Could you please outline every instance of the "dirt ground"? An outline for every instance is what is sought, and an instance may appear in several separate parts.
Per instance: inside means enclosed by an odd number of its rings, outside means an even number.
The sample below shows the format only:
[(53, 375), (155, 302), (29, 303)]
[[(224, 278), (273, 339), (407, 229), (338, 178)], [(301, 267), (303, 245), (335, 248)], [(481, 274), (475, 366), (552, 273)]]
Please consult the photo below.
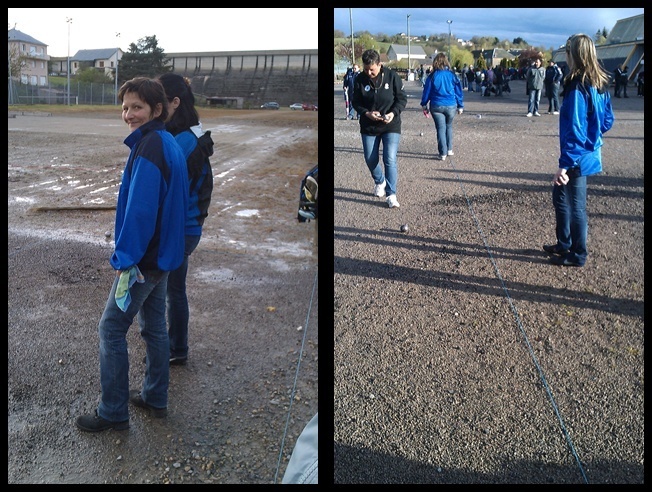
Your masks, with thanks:
[[(202, 110), (203, 129), (211, 130), (216, 149), (212, 161), (215, 187), (201, 242), (189, 261), (188, 288), (191, 314), (189, 364), (171, 368), (168, 419), (155, 420), (139, 409), (130, 409), (130, 430), (88, 434), (77, 431), (74, 422), (78, 415), (94, 411), (100, 396), (97, 327), (114, 275), (107, 258), (111, 255), (115, 201), (128, 149), (122, 142), (129, 131), (117, 112), (79, 113), (9, 111), (8, 150), (8, 483), (280, 483), (296, 438), (318, 407), (318, 327), (317, 254), (315, 224), (296, 221), (300, 178), (317, 162), (318, 113), (282, 109), (278, 111)], [(135, 321), (128, 335), (131, 386), (137, 388), (143, 381), (145, 347)]]
[[(499, 98), (464, 92), (465, 110), (454, 122), (454, 156), (438, 162), (434, 124), (420, 110), (421, 87), (407, 83), (408, 105), (404, 114), (398, 162), (398, 208), (389, 209), (384, 200), (373, 196), (373, 183), (362, 155), (358, 121), (347, 121), (340, 86), (334, 88), (334, 483), (365, 483), (644, 484), (644, 109), (643, 98), (613, 99), (616, 123), (605, 136), (602, 173), (588, 179), (589, 257), (584, 268), (552, 266), (541, 245), (555, 242), (555, 220), (551, 197), (551, 179), (559, 163), (558, 116), (547, 114), (548, 99), (541, 98), (540, 117), (528, 118), (524, 82), (514, 81), (511, 92)], [(402, 224), (410, 226), (407, 233), (399, 232)]]

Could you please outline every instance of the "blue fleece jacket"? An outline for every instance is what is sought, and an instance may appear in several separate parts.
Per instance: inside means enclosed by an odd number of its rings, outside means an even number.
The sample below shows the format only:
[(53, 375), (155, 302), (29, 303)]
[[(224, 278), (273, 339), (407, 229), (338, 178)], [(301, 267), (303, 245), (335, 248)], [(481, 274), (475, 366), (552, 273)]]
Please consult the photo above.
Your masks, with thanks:
[(442, 70), (436, 70), (428, 76), (425, 83), (421, 100), (421, 106), (424, 107), (430, 102), (430, 107), (441, 106), (454, 106), (458, 109), (464, 109), (463, 98), (463, 94), (460, 79), (450, 70), (444, 69)]
[(580, 84), (576, 77), (564, 89), (564, 96), (560, 111), (559, 127), (560, 131), (560, 150), (559, 167), (565, 169), (580, 168), (580, 175), (586, 176), (598, 173), (602, 171), (600, 148), (603, 144), (602, 135), (612, 127), (614, 120), (609, 90), (601, 91), (594, 87)]
[(214, 152), (213, 148), (214, 144), (210, 131), (202, 132), (201, 123), (177, 134), (175, 138), (182, 149), (187, 165), (189, 184), (189, 205), (186, 220), (185, 235), (201, 236), (203, 224), (208, 213), (213, 187), (213, 178), (212, 169), (209, 158)]
[(131, 151), (124, 169), (116, 207), (115, 230), (115, 249), (109, 261), (115, 270), (125, 270), (136, 265), (142, 270), (157, 270), (170, 271), (176, 269), (183, 261), (185, 244), (184, 228), (188, 206), (188, 177), (185, 159), (181, 149), (171, 134), (165, 130), (164, 123), (159, 120), (152, 120), (132, 132), (124, 141)]

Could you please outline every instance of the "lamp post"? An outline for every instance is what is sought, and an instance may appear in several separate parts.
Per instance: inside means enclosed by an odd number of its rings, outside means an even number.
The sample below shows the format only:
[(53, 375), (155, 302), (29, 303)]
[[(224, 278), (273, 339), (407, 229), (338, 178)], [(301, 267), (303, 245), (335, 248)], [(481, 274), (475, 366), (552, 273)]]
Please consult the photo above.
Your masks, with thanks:
[(350, 20), (351, 40), (352, 60), (352, 66), (355, 65), (355, 58), (354, 45), (354, 41), (352, 23), (352, 10), (351, 8), (349, 9), (350, 15)]
[(408, 79), (409, 81), (409, 76), (411, 72), (410, 57), (410, 36), (409, 23), (409, 19), (411, 14), (407, 14), (407, 37), (408, 45), (407, 43), (408, 49)]
[(447, 20), (447, 21), (449, 28), (449, 39), (448, 46), (449, 44), (448, 55), (449, 63), (451, 63), (451, 25), (453, 21), (451, 20)]
[(72, 21), (72, 18), (66, 18), (66, 22), (68, 23), (68, 43), (67, 66), (67, 105), (70, 105), (70, 25)]
[[(118, 75), (119, 53), (119, 46), (116, 51), (116, 60), (115, 81), (115, 87), (114, 104), (117, 105), (118, 103)], [(116, 37), (118, 38), (120, 37), (120, 33), (116, 33)]]

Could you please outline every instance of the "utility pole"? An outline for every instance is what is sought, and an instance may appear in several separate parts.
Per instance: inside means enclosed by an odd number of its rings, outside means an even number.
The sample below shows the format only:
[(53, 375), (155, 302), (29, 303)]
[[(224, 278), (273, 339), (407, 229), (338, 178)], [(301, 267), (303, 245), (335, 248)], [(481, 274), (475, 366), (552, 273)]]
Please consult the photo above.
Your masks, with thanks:
[(448, 52), (448, 57), (449, 63), (452, 63), (451, 58), (451, 25), (453, 21), (451, 20), (447, 20), (447, 21), (449, 28), (449, 38), (448, 43), (449, 47)]
[(410, 14), (407, 14), (407, 37), (408, 45), (407, 43), (408, 49), (408, 75), (407, 80), (409, 80), (410, 72), (411, 74), (410, 55), (410, 37), (409, 22)]
[(66, 22), (68, 23), (68, 44), (67, 67), (67, 104), (69, 107), (70, 103), (70, 25), (72, 21), (72, 18), (66, 18)]
[(355, 62), (354, 41), (352, 23), (352, 10), (353, 9), (349, 8), (350, 14), (350, 20), (351, 40), (352, 60), (352, 67), (355, 63)]
[[(115, 81), (115, 89), (114, 104), (117, 105), (118, 103), (118, 75), (119, 53), (119, 45), (116, 52), (116, 60)], [(118, 38), (120, 37), (120, 33), (116, 33), (116, 37)]]

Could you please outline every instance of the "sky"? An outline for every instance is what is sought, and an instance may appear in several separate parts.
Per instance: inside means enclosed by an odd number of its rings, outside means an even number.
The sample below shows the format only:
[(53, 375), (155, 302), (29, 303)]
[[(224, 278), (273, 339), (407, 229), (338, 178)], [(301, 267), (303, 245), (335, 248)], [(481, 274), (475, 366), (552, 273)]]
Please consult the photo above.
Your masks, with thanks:
[(453, 39), (461, 38), (468, 41), (474, 36), (491, 36), (511, 41), (516, 38), (520, 37), (533, 47), (557, 48), (564, 44), (571, 34), (582, 33), (592, 36), (598, 31), (606, 27), (607, 31), (611, 31), (618, 20), (645, 13), (643, 8), (433, 8), (334, 8), (334, 29), (339, 30), (350, 36), (352, 23), (353, 32), (366, 31), (373, 35), (379, 33), (390, 35), (407, 32), (409, 14), (409, 35), (414, 36), (449, 33), (447, 20), (452, 20), (451, 31)]
[[(100, 49), (118, 47), (126, 52), (132, 43), (137, 44), (139, 39), (155, 35), (159, 46), (166, 53), (223, 51), (300, 50), (318, 48), (318, 8), (292, 9), (276, 8), (262, 9), (254, 8), (232, 9), (180, 8), (176, 9), (156, 8), (141, 9), (135, 8), (112, 9), (108, 8), (8, 8), (8, 29), (14, 28), (47, 45), (47, 55), (57, 57), (73, 56), (78, 51), (84, 49)], [(68, 53), (68, 28), (70, 28), (70, 53)]]

